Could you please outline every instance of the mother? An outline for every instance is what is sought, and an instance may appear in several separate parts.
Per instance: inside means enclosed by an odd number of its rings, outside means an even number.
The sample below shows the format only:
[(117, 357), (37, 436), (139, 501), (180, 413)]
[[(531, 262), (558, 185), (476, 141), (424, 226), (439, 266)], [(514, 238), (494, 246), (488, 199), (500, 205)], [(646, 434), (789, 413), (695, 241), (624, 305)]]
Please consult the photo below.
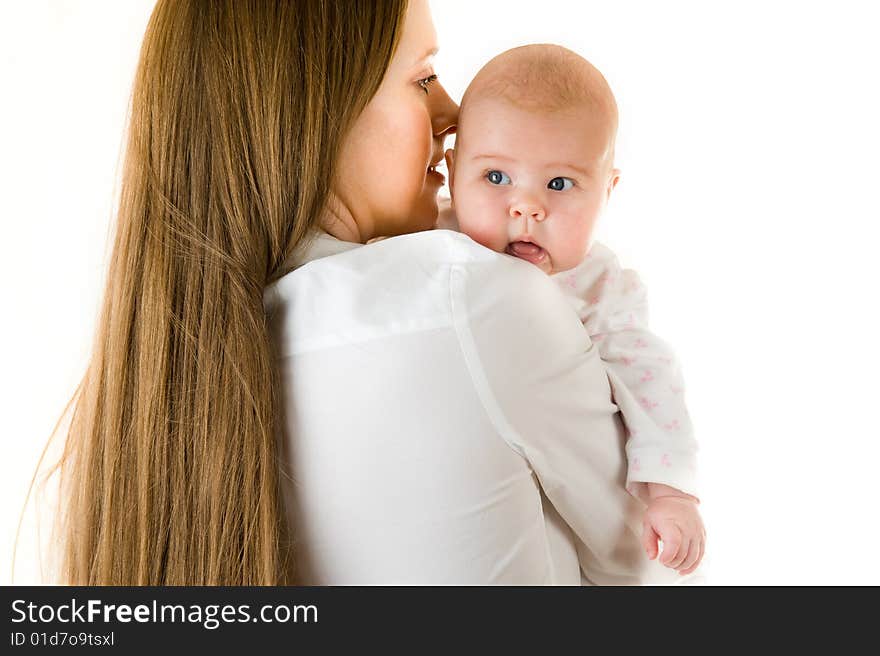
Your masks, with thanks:
[[(560, 583), (637, 581), (642, 567), (633, 502), (623, 489), (622, 433), (604, 371), (575, 315), (547, 278), (523, 262), (489, 251), (456, 232), (432, 231), (442, 179), (431, 167), (442, 158), (444, 137), (454, 130), (457, 109), (433, 74), (434, 31), (426, 0), (200, 2), (159, 0), (147, 29), (133, 91), (130, 131), (112, 260), (92, 358), (77, 395), (61, 471), (65, 486), (63, 582), (75, 584), (449, 583)], [(364, 246), (375, 236), (396, 236)]]

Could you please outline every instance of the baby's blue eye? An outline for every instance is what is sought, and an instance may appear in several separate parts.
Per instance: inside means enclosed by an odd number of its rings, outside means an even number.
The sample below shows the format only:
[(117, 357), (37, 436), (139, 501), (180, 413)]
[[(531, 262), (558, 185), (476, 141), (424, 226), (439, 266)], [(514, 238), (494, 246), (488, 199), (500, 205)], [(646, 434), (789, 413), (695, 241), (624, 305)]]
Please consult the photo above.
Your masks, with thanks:
[(548, 188), (553, 190), (560, 191), (568, 190), (574, 186), (574, 181), (569, 178), (563, 177), (556, 177), (551, 180), (548, 184)]
[(495, 185), (499, 185), (510, 184), (510, 178), (504, 172), (496, 170), (492, 170), (487, 173), (485, 177), (491, 184)]

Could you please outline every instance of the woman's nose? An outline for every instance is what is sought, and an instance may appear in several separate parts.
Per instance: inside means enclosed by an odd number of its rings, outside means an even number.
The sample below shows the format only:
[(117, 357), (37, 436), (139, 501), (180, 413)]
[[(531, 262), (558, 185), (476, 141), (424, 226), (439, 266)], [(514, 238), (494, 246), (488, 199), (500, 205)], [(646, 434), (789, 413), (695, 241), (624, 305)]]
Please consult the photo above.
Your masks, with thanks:
[(445, 89), (438, 81), (430, 90), (429, 95), (431, 102), (430, 108), (432, 121), (432, 127), (434, 135), (442, 138), (454, 133), (457, 125), (459, 109), (458, 105), (450, 98)]

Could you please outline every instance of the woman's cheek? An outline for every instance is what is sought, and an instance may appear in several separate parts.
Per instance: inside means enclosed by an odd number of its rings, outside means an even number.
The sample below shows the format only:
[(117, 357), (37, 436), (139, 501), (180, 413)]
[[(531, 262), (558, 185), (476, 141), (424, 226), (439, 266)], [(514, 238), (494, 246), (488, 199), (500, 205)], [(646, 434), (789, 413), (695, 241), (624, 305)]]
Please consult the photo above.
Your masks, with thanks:
[(388, 196), (388, 201), (396, 198), (400, 204), (410, 204), (420, 196), (425, 183), (427, 164), (430, 158), (431, 142), (430, 125), (421, 114), (405, 104), (404, 99), (396, 99), (400, 102), (385, 104), (382, 109), (381, 129), (377, 129), (372, 140), (373, 151), (371, 165), (373, 176)]
[(401, 163), (406, 165), (413, 183), (418, 185), (419, 190), (424, 185), (427, 168), (430, 162), (432, 153), (432, 130), (429, 116), (422, 107), (413, 107), (406, 112), (398, 115), (399, 133), (404, 136), (403, 143), (399, 144), (399, 148), (395, 151), (400, 158)]

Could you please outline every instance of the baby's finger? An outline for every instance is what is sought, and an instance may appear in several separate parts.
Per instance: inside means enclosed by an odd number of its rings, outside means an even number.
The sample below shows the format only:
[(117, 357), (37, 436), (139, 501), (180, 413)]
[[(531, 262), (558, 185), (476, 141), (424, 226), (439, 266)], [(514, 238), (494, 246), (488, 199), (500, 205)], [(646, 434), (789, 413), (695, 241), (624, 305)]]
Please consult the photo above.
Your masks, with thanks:
[(684, 538), (681, 543), (675, 555), (670, 560), (668, 566), (673, 569), (678, 569), (687, 556), (690, 548), (691, 540), (687, 538)]
[(680, 572), (681, 575), (689, 574), (695, 570), (700, 564), (704, 556), (705, 548), (705, 540), (700, 540), (698, 556), (696, 560), (692, 566), (687, 569)]
[(681, 534), (677, 530), (672, 532), (667, 532), (668, 535), (661, 535), (663, 542), (663, 550), (659, 561), (666, 566), (670, 566), (673, 561), (677, 556), (681, 546), (682, 538)]
[(669, 565), (673, 569), (681, 569), (681, 564), (684, 562), (691, 550), (691, 543), (694, 541), (689, 538), (685, 538), (682, 542), (675, 557)]
[(691, 540), (687, 553), (685, 557), (680, 564), (674, 568), (677, 569), (682, 573), (693, 566), (699, 557), (700, 549), (700, 545), (698, 540)]
[(652, 560), (658, 556), (658, 546), (657, 541), (659, 537), (649, 522), (643, 522), (642, 543), (649, 559)]

